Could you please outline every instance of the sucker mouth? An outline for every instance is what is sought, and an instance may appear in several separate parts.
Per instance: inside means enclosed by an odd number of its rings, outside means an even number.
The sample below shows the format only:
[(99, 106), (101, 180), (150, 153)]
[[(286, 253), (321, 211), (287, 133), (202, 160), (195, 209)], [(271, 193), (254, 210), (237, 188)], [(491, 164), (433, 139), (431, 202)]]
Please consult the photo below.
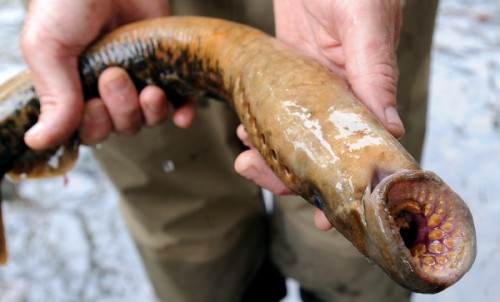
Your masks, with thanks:
[(399, 229), (402, 238), (407, 248), (411, 250), (417, 246), (422, 244), (427, 245), (428, 243), (429, 228), (426, 223), (426, 217), (422, 213), (421, 206), (417, 203), (410, 200), (401, 202), (392, 208), (391, 207), (390, 213)]
[(459, 226), (464, 219), (461, 212), (453, 208), (454, 200), (450, 193), (441, 189), (438, 185), (431, 181), (410, 179), (396, 182), (391, 186), (387, 198), (387, 205), (395, 227), (397, 228), (405, 245), (409, 250), (416, 264), (423, 272), (445, 277), (455, 272), (457, 267), (462, 261), (462, 251), (464, 247), (464, 233)]

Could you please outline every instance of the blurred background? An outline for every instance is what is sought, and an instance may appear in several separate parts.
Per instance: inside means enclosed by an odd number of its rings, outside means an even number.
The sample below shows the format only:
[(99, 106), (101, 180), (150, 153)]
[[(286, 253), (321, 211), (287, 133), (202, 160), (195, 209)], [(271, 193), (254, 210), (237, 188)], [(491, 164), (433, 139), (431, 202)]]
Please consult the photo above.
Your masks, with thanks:
[[(500, 283), (500, 0), (441, 0), (434, 41), (428, 130), (422, 167), (436, 172), (458, 192), (470, 206), (476, 224), (478, 239), (478, 255), (472, 270), (454, 286), (437, 295), (415, 295), (412, 302), (499, 301), (497, 290)], [(87, 149), (83, 148), (77, 167), (67, 175), (67, 183), (62, 177), (38, 181), (25, 181), (15, 184), (3, 183), (3, 209), (10, 255), (9, 263), (0, 269), (0, 302), (41, 301), (135, 301), (153, 302), (155, 298), (140, 261), (119, 214), (115, 192)], [(0, 83), (24, 68), (19, 49), (18, 39), (25, 12), (18, 0), (0, 0)], [(284, 300), (290, 302), (300, 301), (293, 292)], [(169, 163), (165, 163), (166, 174), (169, 170)]]

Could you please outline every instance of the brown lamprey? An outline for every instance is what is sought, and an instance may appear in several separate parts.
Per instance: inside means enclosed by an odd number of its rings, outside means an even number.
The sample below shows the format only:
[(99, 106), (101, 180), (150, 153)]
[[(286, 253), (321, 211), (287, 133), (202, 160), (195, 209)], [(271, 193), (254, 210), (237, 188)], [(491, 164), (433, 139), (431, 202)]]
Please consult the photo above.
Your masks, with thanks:
[[(314, 60), (298, 53), (270, 36), (249, 27), (221, 20), (195, 17), (172, 17), (136, 23), (120, 28), (96, 41), (81, 58), (80, 71), (86, 99), (97, 95), (97, 77), (108, 66), (121, 66), (128, 71), (139, 89), (152, 82), (165, 89), (172, 96), (205, 95), (227, 101), (233, 106), (256, 146), (269, 165), (288, 187), (325, 212), (328, 220), (370, 260), (378, 265), (397, 282), (415, 292), (435, 293), (455, 283), (470, 269), (476, 254), (475, 230), (470, 212), (464, 202), (435, 174), (421, 170), (415, 161), (354, 96), (347, 85)], [(28, 73), (23, 73), (0, 87), (0, 172), (28, 177), (49, 175), (67, 170), (77, 148), (76, 138), (71, 140), (63, 146), (43, 152), (32, 151), (23, 143), (23, 135), (38, 118), (39, 104)], [(2, 234), (0, 260), (5, 262), (7, 256)]]

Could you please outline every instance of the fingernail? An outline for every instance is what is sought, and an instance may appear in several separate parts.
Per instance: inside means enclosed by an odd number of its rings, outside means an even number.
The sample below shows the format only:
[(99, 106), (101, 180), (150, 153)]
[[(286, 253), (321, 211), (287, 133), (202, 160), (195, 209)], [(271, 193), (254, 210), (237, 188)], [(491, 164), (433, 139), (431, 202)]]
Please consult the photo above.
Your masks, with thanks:
[(44, 126), (43, 122), (39, 121), (26, 132), (26, 136), (29, 136), (36, 139), (39, 135), (44, 130)]
[(255, 167), (253, 166), (249, 166), (244, 170), (240, 172), (241, 175), (250, 180), (253, 180), (258, 178), (259, 177), (259, 173)]
[(129, 79), (128, 78), (124, 73), (120, 72), (116, 76), (105, 83), (105, 89), (112, 93), (120, 92), (128, 88), (129, 83)]
[(386, 121), (389, 125), (390, 124), (394, 125), (400, 128), (403, 128), (403, 124), (395, 107), (387, 107), (385, 110), (385, 115)]

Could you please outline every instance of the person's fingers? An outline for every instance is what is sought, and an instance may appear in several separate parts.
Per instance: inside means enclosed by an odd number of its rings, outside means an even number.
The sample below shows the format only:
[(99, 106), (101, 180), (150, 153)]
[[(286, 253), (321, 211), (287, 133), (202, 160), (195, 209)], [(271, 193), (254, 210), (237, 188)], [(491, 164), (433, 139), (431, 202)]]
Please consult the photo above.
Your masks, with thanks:
[(316, 208), (314, 215), (314, 223), (317, 229), (325, 231), (329, 230), (333, 227), (329, 221), (327, 219), (325, 215), (321, 210), (317, 209)]
[[(150, 0), (110, 1), (93, 0), (79, 1), (49, 0), (31, 0), (21, 36), (21, 48), (26, 62), (30, 70), (35, 88), (41, 104), (41, 112), (38, 123), (26, 133), (25, 140), (29, 147), (36, 149), (42, 149), (55, 145), (70, 136), (76, 129), (81, 119), (84, 106), (77, 61), (83, 50), (101, 33), (124, 23), (147, 18), (158, 17), (169, 13), (167, 1)], [(127, 134), (136, 130), (140, 115), (129, 112), (132, 119), (132, 123), (127, 123), (121, 118), (130, 108), (125, 106), (110, 112), (119, 132)], [(117, 100), (122, 93), (110, 100)]]
[[(399, 74), (397, 66), (396, 50), (401, 19), (401, 11), (398, 0), (393, 0), (390, 5), (381, 6), (374, 1), (365, 3), (370, 6), (379, 5), (376, 10), (380, 13), (375, 14), (370, 11), (370, 7), (363, 9), (357, 17), (357, 21), (350, 26), (346, 26), (343, 36), (343, 44), (346, 64), (347, 78), (355, 94), (395, 137), (401, 137), (404, 133), (404, 128), (396, 108), (396, 102), (397, 82)], [(397, 24), (391, 27), (386, 24)]]
[[(95, 13), (91, 22), (85, 22), (87, 17), (84, 13), (89, 10), (89, 1), (31, 0), (28, 12), (21, 36), (21, 48), (26, 62), (29, 68), (36, 91), (40, 101), (41, 111), (38, 122), (26, 133), (25, 140), (30, 147), (36, 149), (42, 149), (55, 145), (70, 136), (76, 129), (81, 119), (83, 107), (83, 98), (79, 75), (77, 69), (77, 58), (86, 46), (91, 41), (97, 36), (109, 11), (105, 9), (103, 2), (96, 1)], [(69, 25), (62, 28), (61, 24)]]
[(176, 109), (174, 113), (172, 118), (175, 125), (180, 128), (184, 129), (189, 128), (192, 124), (196, 115), (196, 99), (193, 97), (188, 97), (187, 100), (180, 108)]
[[(235, 163), (235, 170), (241, 175), (253, 181), (262, 187), (267, 189), (273, 193), (279, 195), (290, 194), (294, 193), (285, 186), (274, 173), (265, 163), (260, 154), (254, 149), (252, 149), (240, 154)], [(314, 216), (314, 222), (316, 227), (321, 230), (326, 231), (332, 228), (331, 224), (327, 219), (324, 213), (320, 210), (316, 209)], [(253, 147), (251, 140), (243, 125), (239, 125), (237, 129), (237, 134), (240, 140), (248, 147)]]
[[(46, 44), (41, 46), (37, 40), (25, 37), (22, 44), (25, 49), (30, 49), (25, 55), (41, 106), (40, 110), (41, 112), (37, 123), (26, 133), (25, 138), (27, 145), (34, 149), (42, 149), (50, 147), (69, 137), (76, 129), (80, 121), (83, 108), (83, 99), (79, 76), (76, 67), (77, 64), (76, 57), (69, 53), (62, 52), (56, 55), (52, 52), (56, 45), (51, 45), (55, 42), (49, 40)], [(30, 50), (38, 48), (38, 52)]]
[(253, 149), (242, 152), (236, 159), (234, 165), (236, 172), (255, 183), (261, 187), (264, 188), (277, 195), (294, 194), (291, 190), (284, 185), (281, 181), (267, 165), (258, 151)]
[(286, 187), (266, 163), (261, 155), (254, 146), (250, 138), (243, 125), (240, 124), (237, 129), (237, 135), (244, 145), (251, 149), (240, 154), (235, 161), (235, 170), (241, 175), (273, 193), (278, 195), (293, 194), (293, 191)]
[(103, 72), (100, 76), (98, 85), (100, 95), (110, 115), (114, 131), (120, 135), (131, 135), (137, 133), (141, 128), (144, 122), (139, 101), (139, 95), (132, 81), (125, 70), (117, 67), (110, 67)]
[(248, 133), (245, 128), (241, 123), (237, 128), (237, 135), (241, 142), (246, 146), (250, 148), (254, 148), (254, 146), (252, 142)]
[[(253, 181), (262, 187), (267, 189), (277, 195), (292, 194), (293, 192), (285, 186), (267, 165), (259, 153), (254, 149), (243, 152), (235, 162), (235, 170), (241, 175)], [(325, 215), (322, 211), (317, 209), (314, 215), (314, 222), (316, 227), (321, 230), (326, 231), (332, 228), (331, 224), (327, 219)], [(253, 147), (251, 140), (243, 125), (239, 125), (237, 129), (237, 134), (240, 140), (248, 147)]]
[(169, 105), (164, 92), (161, 88), (153, 85), (149, 85), (142, 90), (139, 95), (139, 100), (143, 115), (146, 126), (151, 127), (159, 124), (163, 122), (167, 119), (169, 110)]
[(50, 65), (51, 76), (44, 79), (37, 77), (32, 80), (36, 82), (37, 92), (41, 106), (40, 110), (41, 112), (37, 123), (26, 133), (25, 138), (26, 144), (34, 149), (43, 149), (55, 145), (73, 134), (81, 119), (83, 104), (83, 100), (78, 75), (55, 61), (50, 64), (48, 59), (46, 63)]
[[(241, 175), (253, 181), (262, 187), (267, 189), (277, 195), (292, 194), (293, 192), (284, 185), (274, 173), (265, 163), (260, 154), (254, 149), (245, 152), (240, 155), (235, 162), (235, 170)], [(314, 215), (314, 221), (315, 225), (318, 229), (326, 231), (332, 228), (331, 224), (327, 219), (323, 212), (317, 209)], [(240, 124), (237, 129), (237, 134), (240, 140), (247, 146), (253, 148), (253, 145), (248, 134), (243, 125)]]
[(79, 133), (80, 139), (83, 144), (92, 145), (96, 144), (105, 139), (106, 139), (113, 129), (112, 122), (106, 107), (101, 99), (96, 98), (87, 101), (85, 105), (84, 113), (82, 121), (79, 128)]

